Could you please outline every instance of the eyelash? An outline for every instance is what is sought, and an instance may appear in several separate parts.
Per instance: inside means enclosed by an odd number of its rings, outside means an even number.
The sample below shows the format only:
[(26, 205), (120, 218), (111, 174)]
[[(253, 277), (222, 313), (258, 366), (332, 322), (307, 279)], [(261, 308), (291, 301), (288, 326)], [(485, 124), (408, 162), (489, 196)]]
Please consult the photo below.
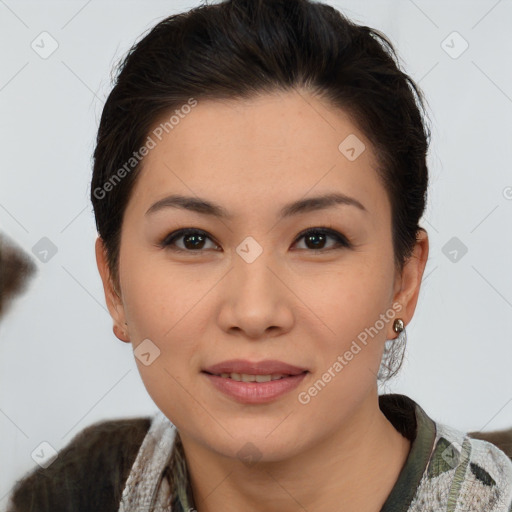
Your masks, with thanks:
[[(352, 245), (344, 235), (332, 229), (328, 228), (313, 227), (305, 230), (300, 233), (295, 240), (294, 245), (303, 238), (310, 234), (318, 234), (325, 235), (335, 240), (337, 245), (326, 249), (301, 249), (314, 253), (327, 252), (327, 251), (352, 248)], [(185, 228), (173, 232), (165, 236), (158, 244), (160, 248), (168, 249), (175, 252), (198, 253), (204, 252), (204, 249), (191, 250), (172, 247), (173, 244), (179, 239), (189, 235), (200, 235), (205, 237), (216, 243), (205, 231), (194, 228)]]

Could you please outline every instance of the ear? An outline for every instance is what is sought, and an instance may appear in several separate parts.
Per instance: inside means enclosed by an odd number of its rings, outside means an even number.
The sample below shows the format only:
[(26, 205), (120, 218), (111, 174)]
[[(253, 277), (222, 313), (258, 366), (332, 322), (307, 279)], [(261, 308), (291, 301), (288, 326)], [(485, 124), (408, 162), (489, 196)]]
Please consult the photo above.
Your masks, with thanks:
[[(393, 303), (398, 303), (403, 307), (397, 314), (397, 318), (401, 318), (406, 326), (408, 325), (414, 315), (419, 295), (423, 275), (428, 258), (429, 246), (428, 234), (424, 229), (420, 228), (416, 235), (416, 243), (413, 252), (409, 258), (405, 263), (401, 273), (396, 276), (395, 283), (395, 290)], [(398, 335), (394, 331), (391, 324), (388, 339), (395, 339)]]
[(117, 338), (124, 342), (130, 342), (127, 332), (125, 314), (123, 303), (121, 298), (115, 289), (114, 285), (108, 264), (107, 254), (102, 238), (98, 237), (95, 244), (96, 260), (98, 269), (102, 280), (106, 303), (110, 314), (113, 320), (113, 332)]

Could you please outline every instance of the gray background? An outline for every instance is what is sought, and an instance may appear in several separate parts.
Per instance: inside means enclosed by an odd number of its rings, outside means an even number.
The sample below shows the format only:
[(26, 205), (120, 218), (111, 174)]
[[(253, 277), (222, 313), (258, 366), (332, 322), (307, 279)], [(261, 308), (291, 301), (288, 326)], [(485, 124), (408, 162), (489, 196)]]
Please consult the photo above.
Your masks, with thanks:
[[(111, 87), (110, 76), (113, 65), (145, 31), (167, 16), (200, 4), (196, 1), (117, 1), (55, 2), (0, 0), (0, 106), (1, 110), (0, 229), (28, 252), (46, 236), (58, 250), (46, 263), (34, 257), (40, 272), (0, 325), (0, 508), (4, 507), (13, 482), (36, 464), (30, 455), (45, 441), (58, 451), (85, 427), (102, 419), (146, 415), (156, 410), (139, 376), (130, 347), (114, 338), (94, 257), (95, 226), (88, 196), (95, 134), (104, 101)], [(423, 223), (430, 235), (431, 250), (416, 315), (408, 329), (407, 359), (399, 376), (381, 391), (404, 393), (418, 402), (433, 419), (463, 430), (490, 430), (512, 426), (511, 330), (512, 324), (512, 128), (512, 39), (512, 0), (472, 1), (330, 1), (355, 21), (382, 30), (396, 46), (406, 71), (423, 88), (429, 102), (433, 136), (429, 158), (431, 181), (429, 205)], [(35, 51), (50, 50), (53, 39), (59, 46), (47, 59)]]

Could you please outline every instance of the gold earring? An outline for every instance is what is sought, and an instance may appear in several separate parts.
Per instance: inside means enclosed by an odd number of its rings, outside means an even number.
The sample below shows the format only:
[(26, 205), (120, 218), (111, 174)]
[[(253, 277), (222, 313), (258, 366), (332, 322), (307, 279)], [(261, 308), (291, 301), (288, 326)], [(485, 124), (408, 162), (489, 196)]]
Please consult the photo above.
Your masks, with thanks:
[(396, 318), (393, 324), (393, 329), (396, 333), (400, 334), (405, 328), (403, 320), (400, 318)]

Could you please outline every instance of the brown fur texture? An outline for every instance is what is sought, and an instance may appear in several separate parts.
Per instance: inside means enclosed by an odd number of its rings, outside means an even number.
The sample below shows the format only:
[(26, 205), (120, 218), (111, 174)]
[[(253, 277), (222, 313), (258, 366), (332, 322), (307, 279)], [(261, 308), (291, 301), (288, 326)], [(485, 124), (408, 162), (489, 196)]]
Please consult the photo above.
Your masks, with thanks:
[(0, 319), (3, 317), (9, 308), (14, 298), (24, 292), (30, 279), (35, 272), (37, 267), (30, 256), (3, 235), (0, 234)]
[(106, 512), (117, 512), (123, 488), (141, 443), (150, 425), (150, 418), (140, 418), (105, 421), (89, 426), (74, 437), (70, 443), (59, 452), (57, 459), (46, 469), (38, 468), (33, 470), (16, 484), (11, 494), (11, 502), (7, 512), (87, 512), (91, 511)]

